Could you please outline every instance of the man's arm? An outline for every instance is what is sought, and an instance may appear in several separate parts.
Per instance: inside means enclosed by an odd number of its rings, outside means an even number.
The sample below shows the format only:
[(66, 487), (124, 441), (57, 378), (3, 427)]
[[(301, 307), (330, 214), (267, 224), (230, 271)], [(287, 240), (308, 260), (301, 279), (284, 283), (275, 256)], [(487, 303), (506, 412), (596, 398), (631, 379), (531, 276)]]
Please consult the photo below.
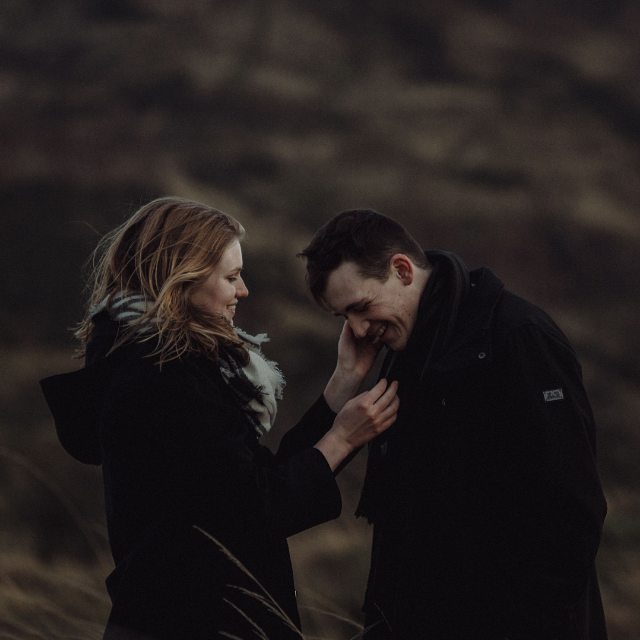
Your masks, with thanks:
[(595, 426), (590, 405), (582, 383), (581, 368), (567, 340), (555, 326), (542, 326), (532, 323), (516, 328), (508, 338), (506, 348), (505, 372), (509, 385), (507, 405), (521, 446), (514, 454), (521, 465), (518, 480), (522, 485), (523, 502), (519, 506), (523, 513), (522, 530), (517, 532), (524, 546), (515, 558), (514, 574), (522, 577), (522, 586), (532, 597), (560, 605), (573, 603), (579, 598), (592, 570), (606, 511), (606, 506), (596, 466), (595, 447)]

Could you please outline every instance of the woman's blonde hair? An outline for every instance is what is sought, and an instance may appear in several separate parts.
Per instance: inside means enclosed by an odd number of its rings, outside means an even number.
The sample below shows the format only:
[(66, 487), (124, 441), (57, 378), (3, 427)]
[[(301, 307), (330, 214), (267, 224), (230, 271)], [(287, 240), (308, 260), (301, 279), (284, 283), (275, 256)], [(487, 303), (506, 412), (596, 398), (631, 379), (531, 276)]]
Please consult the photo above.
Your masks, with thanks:
[(216, 358), (223, 343), (243, 353), (242, 343), (227, 320), (221, 316), (215, 316), (196, 306), (190, 300), (193, 288), (206, 280), (220, 260), (225, 249), (235, 240), (241, 240), (245, 233), (242, 225), (229, 215), (203, 204), (175, 197), (161, 197), (139, 208), (129, 219), (104, 237), (94, 251), (88, 288), (90, 292), (86, 314), (74, 334), (80, 341), (82, 355), (93, 331), (92, 311), (106, 299), (121, 292), (143, 294), (148, 306), (141, 316), (128, 323), (113, 348), (133, 339), (156, 340), (157, 346), (153, 355), (159, 355), (160, 363), (178, 358), (187, 352), (197, 352)]

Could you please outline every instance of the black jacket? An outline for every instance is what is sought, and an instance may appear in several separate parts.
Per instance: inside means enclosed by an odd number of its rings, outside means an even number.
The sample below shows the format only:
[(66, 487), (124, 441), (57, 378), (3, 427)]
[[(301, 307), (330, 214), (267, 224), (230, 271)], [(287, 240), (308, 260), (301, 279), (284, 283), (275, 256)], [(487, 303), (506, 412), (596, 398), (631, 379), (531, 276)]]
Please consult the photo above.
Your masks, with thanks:
[[(129, 344), (102, 358), (114, 338), (116, 326), (102, 318), (88, 356), (92, 363), (79, 371), (42, 380), (42, 387), (53, 414), (60, 439), (67, 451), (82, 462), (102, 465), (109, 537), (116, 568), (106, 581), (113, 607), (104, 638), (211, 639), (220, 631), (253, 638), (251, 626), (236, 609), (240, 609), (273, 638), (297, 637), (259, 601), (265, 589), (295, 625), (299, 623), (286, 536), (338, 516), (341, 508), (340, 493), (325, 457), (313, 446), (327, 430), (335, 416), (321, 398), (285, 437), (276, 455), (258, 444), (256, 433), (225, 384), (216, 365), (203, 357), (187, 356), (158, 367), (145, 344)], [(240, 561), (262, 586), (240, 569), (236, 561)], [(226, 547), (231, 557), (211, 537)]]
[[(429, 298), (422, 302), (417, 323), (406, 349), (387, 362), (388, 376), (399, 380), (400, 412), (396, 425), (371, 445), (367, 477), (359, 510), (375, 524), (371, 570), (365, 606), (368, 624), (378, 623), (370, 637), (402, 639), (459, 640), (475, 639), (600, 640), (607, 638), (594, 565), (606, 508), (595, 463), (595, 422), (581, 381), (581, 369), (565, 336), (543, 311), (504, 289), (499, 279), (487, 268), (467, 274), (451, 339), (425, 363), (435, 338), (436, 325), (429, 319)], [(441, 281), (441, 289), (453, 286)]]

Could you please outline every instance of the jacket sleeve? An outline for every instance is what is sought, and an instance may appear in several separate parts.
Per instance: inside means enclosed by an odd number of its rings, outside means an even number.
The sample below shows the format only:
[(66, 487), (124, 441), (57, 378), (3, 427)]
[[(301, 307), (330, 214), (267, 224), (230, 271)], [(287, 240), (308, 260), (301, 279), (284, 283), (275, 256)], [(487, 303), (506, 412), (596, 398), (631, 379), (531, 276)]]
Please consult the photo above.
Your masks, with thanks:
[(277, 456), (279, 458), (285, 458), (295, 453), (314, 446), (326, 433), (332, 425), (336, 415), (329, 407), (323, 395), (321, 395), (306, 412), (297, 424), (284, 435), (279, 446)]
[(306, 443), (313, 438), (313, 431), (322, 427), (326, 409), (321, 406), (311, 410), (308, 429), (303, 423), (295, 435), (296, 443), (287, 454), (275, 458), (267, 448), (257, 445), (257, 437), (241, 410), (229, 395), (226, 387), (213, 385), (196, 375), (188, 376), (179, 369), (174, 375), (168, 373), (157, 376), (160, 381), (153, 393), (157, 400), (154, 411), (163, 454), (166, 488), (175, 504), (216, 519), (217, 527), (236, 532), (244, 529), (249, 531), (255, 526), (256, 518), (266, 520), (276, 532), (289, 535), (336, 517), (340, 514), (341, 504), (339, 491), (329, 466), (320, 452)]
[(506, 341), (504, 385), (508, 415), (513, 432), (512, 475), (518, 496), (514, 501), (518, 530), (509, 532), (519, 540), (520, 551), (504, 561), (517, 564), (508, 573), (522, 578), (520, 586), (529, 601), (552, 603), (556, 606), (569, 606), (581, 597), (592, 572), (606, 510), (606, 506), (596, 466), (595, 423), (583, 385), (580, 366), (567, 340), (555, 325), (543, 326), (532, 323), (514, 329)]
[(332, 471), (323, 454), (314, 446), (332, 425), (335, 415), (321, 395), (307, 411), (296, 425), (283, 436), (276, 457), (277, 468), (281, 470), (278, 481), (284, 491), (274, 492), (271, 511), (279, 526), (288, 536), (311, 527), (319, 523), (339, 516), (341, 511), (341, 496)]

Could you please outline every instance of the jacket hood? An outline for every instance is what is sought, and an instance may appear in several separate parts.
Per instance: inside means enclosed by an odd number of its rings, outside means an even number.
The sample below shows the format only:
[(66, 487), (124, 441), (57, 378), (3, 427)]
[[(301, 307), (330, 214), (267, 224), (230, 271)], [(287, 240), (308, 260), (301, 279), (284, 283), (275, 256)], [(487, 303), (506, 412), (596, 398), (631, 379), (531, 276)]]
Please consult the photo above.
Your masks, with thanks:
[(105, 368), (110, 364), (105, 360), (98, 364), (75, 372), (56, 375), (41, 380), (40, 384), (50, 410), (53, 416), (58, 437), (65, 450), (79, 461), (88, 464), (101, 464), (102, 459), (99, 435), (99, 425), (98, 420), (105, 391)]
[(58, 437), (65, 450), (79, 461), (88, 464), (101, 464), (102, 459), (100, 443), (99, 416), (107, 388), (112, 358), (105, 358), (118, 335), (118, 325), (111, 320), (106, 312), (101, 312), (94, 317), (94, 329), (86, 351), (86, 367), (78, 371), (52, 376), (39, 381), (50, 410), (53, 416)]

